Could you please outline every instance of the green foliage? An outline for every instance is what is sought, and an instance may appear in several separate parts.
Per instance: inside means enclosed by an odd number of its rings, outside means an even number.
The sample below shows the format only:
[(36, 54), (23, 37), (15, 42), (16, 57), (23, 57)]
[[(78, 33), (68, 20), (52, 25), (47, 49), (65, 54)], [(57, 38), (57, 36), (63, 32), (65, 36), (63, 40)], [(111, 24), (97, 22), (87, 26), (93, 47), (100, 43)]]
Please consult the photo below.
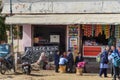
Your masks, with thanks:
[(5, 17), (0, 16), (0, 41), (6, 41), (7, 39), (6, 30), (6, 26), (4, 20), (5, 22)]

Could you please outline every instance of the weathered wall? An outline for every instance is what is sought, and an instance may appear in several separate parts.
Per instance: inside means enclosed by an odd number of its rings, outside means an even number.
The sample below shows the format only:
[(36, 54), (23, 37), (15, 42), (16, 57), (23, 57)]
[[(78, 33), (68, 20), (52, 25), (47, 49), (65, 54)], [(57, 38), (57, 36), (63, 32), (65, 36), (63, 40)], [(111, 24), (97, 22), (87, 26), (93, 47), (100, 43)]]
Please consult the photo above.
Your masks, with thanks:
[[(12, 0), (13, 2), (13, 13), (120, 13), (120, 0)], [(5, 2), (2, 13), (8, 13), (10, 12), (9, 7), (10, 7), (9, 5), (9, 1), (11, 0), (4, 0), (4, 4)]]

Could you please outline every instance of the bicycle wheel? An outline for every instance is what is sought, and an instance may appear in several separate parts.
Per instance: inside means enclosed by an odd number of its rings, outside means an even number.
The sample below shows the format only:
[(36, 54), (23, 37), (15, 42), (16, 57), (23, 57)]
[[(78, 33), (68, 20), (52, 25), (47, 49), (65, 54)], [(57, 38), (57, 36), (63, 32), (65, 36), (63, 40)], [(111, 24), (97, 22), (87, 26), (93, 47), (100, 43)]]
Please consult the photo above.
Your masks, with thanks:
[(1, 74), (5, 74), (5, 73), (7, 70), (5, 63), (1, 62), (0, 68), (0, 72)]

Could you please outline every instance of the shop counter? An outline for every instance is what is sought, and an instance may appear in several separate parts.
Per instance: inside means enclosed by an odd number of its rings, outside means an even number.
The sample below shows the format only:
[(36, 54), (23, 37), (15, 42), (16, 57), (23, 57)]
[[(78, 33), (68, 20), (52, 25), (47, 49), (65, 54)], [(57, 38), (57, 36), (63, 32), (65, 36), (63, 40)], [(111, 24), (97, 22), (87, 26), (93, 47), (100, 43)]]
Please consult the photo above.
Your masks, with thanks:
[(83, 56), (86, 57), (96, 57), (102, 50), (102, 46), (83, 46)]

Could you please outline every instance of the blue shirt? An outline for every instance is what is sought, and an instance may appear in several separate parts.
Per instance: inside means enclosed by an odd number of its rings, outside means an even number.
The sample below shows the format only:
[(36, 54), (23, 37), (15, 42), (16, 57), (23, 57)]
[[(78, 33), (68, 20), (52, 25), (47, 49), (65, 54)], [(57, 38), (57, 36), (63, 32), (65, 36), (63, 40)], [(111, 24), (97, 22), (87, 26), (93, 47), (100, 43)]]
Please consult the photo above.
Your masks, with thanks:
[(65, 65), (66, 62), (67, 64), (68, 60), (67, 59), (62, 57), (61, 59), (60, 57), (59, 64), (61, 65)]
[(112, 63), (114, 63), (114, 60), (112, 55), (113, 55), (119, 52), (116, 50), (114, 50), (108, 57), (109, 60), (112, 60)]

